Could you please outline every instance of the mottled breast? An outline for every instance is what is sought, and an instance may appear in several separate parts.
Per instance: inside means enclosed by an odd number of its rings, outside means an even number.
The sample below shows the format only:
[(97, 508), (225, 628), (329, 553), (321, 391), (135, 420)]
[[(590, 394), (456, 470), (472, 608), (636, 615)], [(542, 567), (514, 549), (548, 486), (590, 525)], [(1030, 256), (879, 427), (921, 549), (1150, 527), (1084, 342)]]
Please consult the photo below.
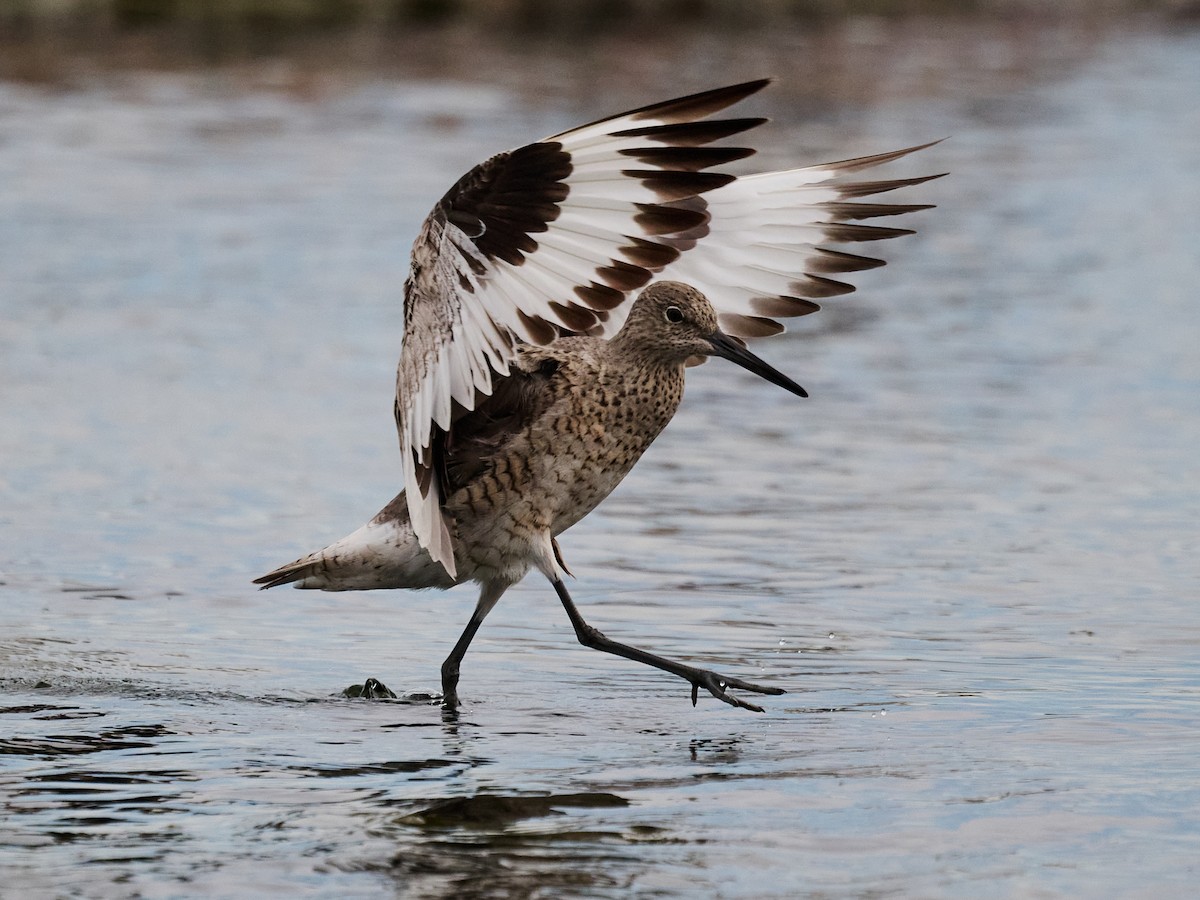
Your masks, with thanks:
[[(507, 384), (497, 388), (497, 395), (507, 393), (518, 399), (499, 397), (481, 405), (481, 413), (493, 426), (504, 425), (507, 430), (474, 444), (481, 457), (458, 474), (468, 476), (446, 505), (458, 522), (460, 539), (478, 542), (497, 528), (516, 540), (524, 530), (559, 534), (585, 516), (616, 487), (673, 416), (683, 396), (683, 366), (654, 366), (610, 354), (607, 342), (596, 338), (574, 337), (560, 339), (547, 348), (523, 348)], [(452, 445), (451, 454), (463, 452)]]

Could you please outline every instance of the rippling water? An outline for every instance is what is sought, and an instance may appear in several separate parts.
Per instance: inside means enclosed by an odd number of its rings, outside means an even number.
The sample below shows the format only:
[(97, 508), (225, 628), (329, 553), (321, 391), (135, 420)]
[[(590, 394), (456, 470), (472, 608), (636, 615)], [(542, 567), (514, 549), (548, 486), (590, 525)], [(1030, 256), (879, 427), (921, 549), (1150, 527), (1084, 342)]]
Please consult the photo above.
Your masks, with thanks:
[[(313, 97), (239, 84), (219, 75), (126, 75), (67, 90), (0, 83), (0, 867), (13, 896), (362, 895), (437, 896), (1188, 896), (1200, 874), (1200, 612), (1200, 351), (1200, 175), (1200, 35), (1147, 27), (1079, 35), (924, 34), (881, 54), (878, 88), (828, 75), (828, 106), (802, 99), (803, 73), (777, 68), (783, 83), (755, 107), (773, 118), (765, 164), (812, 161), (953, 136), (900, 171), (955, 173), (920, 192), (941, 206), (919, 220), (920, 235), (884, 247), (891, 266), (857, 279), (861, 290), (758, 349), (813, 392), (804, 403), (718, 361), (691, 372), (685, 409), (616, 494), (562, 540), (585, 616), (613, 636), (788, 689), (756, 717), (705, 699), (693, 710), (682, 682), (578, 647), (553, 594), (536, 576), (504, 598), (466, 658), (457, 721), (427, 701), (474, 594), (253, 592), (249, 579), (354, 528), (394, 492), (399, 474), (389, 409), (407, 245), (430, 202), (465, 168), (492, 151), (634, 103), (762, 72), (755, 45), (732, 43), (727, 71), (692, 63), (681, 80), (601, 91), (589, 57), (539, 99), (536, 70), (522, 90), (445, 80), (362, 80)], [(346, 701), (338, 690), (373, 674), (407, 700)], [(850, 35), (860, 66), (885, 37), (868, 29)]]

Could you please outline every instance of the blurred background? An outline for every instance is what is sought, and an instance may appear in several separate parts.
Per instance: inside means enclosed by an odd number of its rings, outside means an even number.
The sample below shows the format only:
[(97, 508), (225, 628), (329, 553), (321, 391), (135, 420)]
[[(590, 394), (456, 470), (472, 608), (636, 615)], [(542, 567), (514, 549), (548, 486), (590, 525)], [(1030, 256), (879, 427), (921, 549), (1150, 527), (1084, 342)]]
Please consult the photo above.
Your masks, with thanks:
[[(1012, 32), (1067, 26), (1082, 34), (1148, 16), (1181, 23), (1200, 15), (1200, 5), (1192, 0), (752, 0), (317, 0), (5, 0), (0, 9), (0, 75), (17, 80), (61, 82), (114, 69), (173, 69), (209, 65), (261, 64), (273, 59), (305, 72), (289, 72), (298, 90), (315, 79), (354, 75), (474, 77), (506, 85), (521, 78), (521, 68), (544, 74), (547, 54), (562, 62), (620, 47), (628, 48), (607, 61), (614, 77), (657, 74), (658, 67), (678, 61), (678, 54), (630, 52), (685, 43), (706, 34), (721, 37), (723, 45), (751, 35), (767, 60), (833, 38), (849, 29), (857, 46), (877, 44), (884, 32), (965, 28)], [(792, 63), (829, 81), (836, 74), (794, 55)], [(526, 65), (500, 67), (505, 60)]]
[[(0, 0), (0, 867), (12, 896), (806, 897), (1192, 896), (1200, 853), (1200, 604), (1200, 17), (1188, 0), (610, 0)], [(583, 613), (612, 637), (788, 690), (757, 717), (687, 697), (686, 685), (578, 647), (553, 595), (536, 576), (509, 592), (482, 629), (463, 667), (464, 716), (446, 721), (429, 697), (476, 597), (469, 585), (444, 594), (254, 592), (250, 579), (356, 528), (398, 490), (399, 464), (391, 407), (409, 245), (429, 207), (465, 170), (494, 152), (627, 108), (767, 74), (777, 81), (734, 113), (770, 116), (736, 171), (799, 166), (950, 139), (877, 172), (880, 178), (952, 173), (892, 198), (939, 205), (904, 222), (918, 234), (857, 249), (890, 262), (853, 279), (860, 289), (753, 348), (811, 391), (804, 404), (716, 361), (690, 371), (683, 409), (616, 493), (561, 539)], [(348, 701), (341, 688), (377, 676), (403, 697), (393, 704)]]

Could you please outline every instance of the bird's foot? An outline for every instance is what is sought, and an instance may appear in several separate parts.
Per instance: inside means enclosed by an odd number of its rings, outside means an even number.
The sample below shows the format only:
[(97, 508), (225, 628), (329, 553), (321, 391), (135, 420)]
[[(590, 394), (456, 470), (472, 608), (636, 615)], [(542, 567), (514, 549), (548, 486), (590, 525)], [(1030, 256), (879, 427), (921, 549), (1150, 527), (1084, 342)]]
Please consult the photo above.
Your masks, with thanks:
[(763, 708), (727, 693), (727, 688), (732, 688), (770, 695), (777, 695), (785, 693), (784, 689), (763, 686), (735, 678), (727, 677), (708, 670), (695, 669), (688, 679), (692, 686), (691, 698), (694, 707), (698, 702), (698, 691), (702, 687), (708, 690), (714, 697), (733, 706), (757, 712), (764, 712)]
[(441, 705), (445, 710), (452, 711), (457, 710), (460, 705), (460, 701), (457, 692), (457, 686), (459, 678), (457, 672), (451, 673), (444, 672), (442, 674), (442, 690)]

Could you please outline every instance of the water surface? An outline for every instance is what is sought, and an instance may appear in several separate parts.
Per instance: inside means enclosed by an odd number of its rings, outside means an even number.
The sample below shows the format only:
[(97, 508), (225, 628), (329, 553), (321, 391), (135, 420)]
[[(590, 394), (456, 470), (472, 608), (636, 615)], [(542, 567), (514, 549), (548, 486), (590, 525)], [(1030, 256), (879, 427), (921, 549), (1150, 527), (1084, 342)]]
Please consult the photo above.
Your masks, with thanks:
[[(638, 102), (758, 74), (787, 55), (753, 41), (678, 46), (674, 81), (659, 56), (597, 88), (600, 59), (541, 61), (522, 76), (352, 80), (310, 95), (212, 73), (122, 75), (66, 88), (0, 83), (0, 864), (13, 896), (884, 896), (1189, 896), (1200, 873), (1200, 612), (1200, 356), (1196, 286), (1200, 281), (1200, 35), (1150, 26), (1077, 34), (917, 30), (899, 43), (869, 20), (839, 36), (857, 67), (824, 62), (819, 103), (800, 63), (752, 107), (777, 120), (760, 136), (765, 166), (849, 156), (952, 135), (896, 173), (954, 172), (920, 193), (941, 207), (920, 217), (918, 235), (880, 248), (892, 264), (858, 278), (860, 290), (756, 349), (811, 390), (803, 402), (717, 360), (692, 372), (682, 412), (616, 494), (562, 540), (583, 613), (612, 636), (788, 690), (756, 717), (704, 698), (693, 710), (683, 682), (577, 646), (552, 592), (536, 575), (504, 597), (465, 660), (458, 720), (427, 702), (475, 594), (253, 592), (250, 578), (353, 529), (396, 491), (399, 469), (389, 408), (408, 244), (430, 203), (468, 166), (493, 151)], [(374, 674), (407, 699), (386, 703), (341, 699), (340, 689)]]

